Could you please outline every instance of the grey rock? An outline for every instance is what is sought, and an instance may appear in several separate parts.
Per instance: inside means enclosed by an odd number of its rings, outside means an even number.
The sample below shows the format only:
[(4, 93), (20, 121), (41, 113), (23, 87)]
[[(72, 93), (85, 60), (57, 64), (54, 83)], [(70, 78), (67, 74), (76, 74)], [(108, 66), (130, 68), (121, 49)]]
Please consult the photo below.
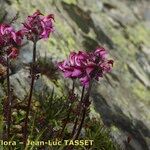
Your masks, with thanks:
[(28, 78), (29, 74), (25, 69), (21, 69), (21, 70), (16, 73), (18, 74), (15, 74), (11, 76), (10, 75), (10, 79), (11, 85), (12, 85), (14, 90), (14, 94), (21, 100), (22, 100), (27, 96), (29, 89), (29, 85)]
[(137, 70), (138, 66), (137, 68), (134, 64), (130, 63), (129, 65), (128, 63), (129, 68), (131, 71), (135, 76), (137, 78), (147, 87), (149, 88), (150, 86), (150, 81), (147, 77), (142, 71), (140, 68), (138, 69)]
[(144, 73), (145, 71), (147, 75), (150, 76), (150, 48), (145, 46), (141, 46), (141, 48), (139, 52), (137, 54), (137, 60), (141, 67), (144, 71)]
[[(149, 49), (150, 45), (149, 42), (143, 42), (149, 38), (150, 34), (147, 29), (149, 28), (149, 13), (145, 8), (150, 5), (149, 1), (130, 0), (126, 1), (112, 0), (100, 0), (102, 1), (94, 0), (85, 0), (72, 3), (73, 2), (66, 2), (54, 1), (53, 5), (49, 0), (44, 1), (40, 0), (27, 1), (23, 0), (18, 3), (14, 1), (11, 1), (11, 5), (5, 4), (6, 10), (13, 16), (18, 9), (20, 12), (20, 18), (18, 19), (16, 27), (19, 28), (19, 23), (23, 21), (26, 16), (34, 11), (33, 8), (39, 8), (44, 13), (54, 13), (56, 17), (55, 30), (54, 34), (51, 35), (51, 39), (46, 42), (39, 41), (37, 47), (37, 58), (44, 57), (45, 56), (55, 62), (60, 61), (68, 55), (70, 51), (83, 49), (92, 50), (99, 45), (106, 46), (110, 49), (109, 51), (114, 60), (114, 67), (112, 73), (98, 83), (94, 85), (91, 97), (93, 100), (93, 104), (96, 112), (100, 114), (105, 125), (107, 125), (112, 131), (111, 135), (115, 141), (117, 141), (124, 149), (139, 150), (146, 150), (150, 149), (150, 93), (149, 89), (150, 85), (149, 74)], [(28, 77), (29, 73), (28, 68), (23, 64), (29, 65), (32, 60), (32, 43), (27, 43), (21, 50), (17, 65), (18, 65), (17, 69), (11, 74), (11, 84), (13, 85), (16, 96), (23, 99), (29, 90), (30, 79)], [(47, 76), (43, 75), (35, 82), (35, 88), (34, 92), (35, 96), (39, 92), (45, 91), (45, 87), (49, 92), (54, 88), (57, 94), (61, 94), (67, 92), (61, 87), (71, 85), (69, 81), (60, 76), (59, 77), (57, 85), (48, 78)], [(127, 139), (131, 135), (131, 140), (128, 144)], [(130, 33), (125, 31), (130, 28)], [(137, 30), (133, 27), (137, 25)], [(100, 119), (98, 114), (96, 119)], [(11, 19), (11, 15), (7, 17)]]
[(145, 20), (150, 22), (150, 6), (147, 6), (144, 12), (144, 18)]
[(1, 86), (0, 87), (0, 97), (1, 99), (4, 95), (4, 92)]
[(136, 19), (133, 13), (132, 14), (132, 10), (129, 9), (128, 6), (124, 5), (124, 3), (120, 1), (116, 0), (112, 0), (114, 1), (105, 2), (104, 5), (104, 11), (116, 21), (120, 23), (120, 25), (124, 26), (129, 25), (134, 25), (132, 24), (136, 23)]
[[(25, 69), (22, 69), (18, 71), (17, 74), (15, 74), (11, 76), (10, 77), (11, 84), (14, 90), (14, 94), (21, 100), (24, 100), (28, 95), (30, 91), (30, 85), (31, 79), (29, 77), (29, 71)], [(34, 85), (34, 91), (35, 93), (39, 93), (39, 91), (41, 92), (45, 89), (46, 89), (45, 92), (50, 91), (51, 91), (55, 88), (56, 89), (56, 87), (54, 83), (50, 81), (47, 77), (43, 75), (44, 76), (40, 76), (39, 79), (35, 80)], [(59, 94), (60, 94), (60, 92), (56, 90), (55, 91)]]

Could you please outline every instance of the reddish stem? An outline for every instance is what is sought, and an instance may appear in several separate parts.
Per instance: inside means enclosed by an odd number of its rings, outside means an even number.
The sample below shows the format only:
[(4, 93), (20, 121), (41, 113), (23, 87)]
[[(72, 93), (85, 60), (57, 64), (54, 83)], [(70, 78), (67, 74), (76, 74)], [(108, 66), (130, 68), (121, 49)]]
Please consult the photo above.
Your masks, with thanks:
[(81, 121), (77, 131), (73, 138), (74, 140), (78, 138), (82, 129), (82, 125), (83, 126), (86, 115), (86, 112), (89, 106), (87, 103), (89, 103), (89, 99), (92, 85), (92, 80), (89, 85), (88, 91), (87, 92), (85, 96), (82, 101), (83, 103), (84, 108), (83, 108)]
[[(79, 121), (79, 116), (77, 116), (75, 120), (75, 122), (71, 136), (72, 137), (73, 137), (77, 127), (78, 119)], [(85, 88), (83, 85), (81, 97), (79, 104), (81, 104), (79, 106), (79, 110), (77, 111), (81, 111), (81, 105), (83, 100)]]
[[(66, 116), (65, 122), (61, 131), (60, 136), (61, 137), (62, 136), (67, 124), (70, 117), (70, 115), (72, 108), (72, 104), (70, 104), (68, 111), (67, 118)], [(74, 94), (74, 83), (75, 85), (74, 81), (73, 79), (73, 81), (71, 93), (72, 94)], [(73, 95), (71, 95), (71, 96), (72, 96)]]
[(29, 120), (28, 119), (31, 106), (32, 97), (33, 93), (34, 83), (36, 76), (34, 69), (35, 69), (36, 57), (36, 42), (34, 42), (33, 49), (33, 58), (31, 72), (31, 79), (30, 92), (27, 106), (27, 110), (26, 115), (24, 129), (24, 143), (26, 147), (26, 145), (28, 134), (28, 122)]
[(8, 107), (7, 116), (7, 120), (6, 118), (7, 122), (7, 132), (6, 130), (7, 136), (8, 141), (10, 137), (10, 133), (11, 119), (11, 99), (10, 84), (10, 76), (9, 78), (10, 72), (9, 71), (10, 65), (9, 58), (7, 55), (7, 101)]

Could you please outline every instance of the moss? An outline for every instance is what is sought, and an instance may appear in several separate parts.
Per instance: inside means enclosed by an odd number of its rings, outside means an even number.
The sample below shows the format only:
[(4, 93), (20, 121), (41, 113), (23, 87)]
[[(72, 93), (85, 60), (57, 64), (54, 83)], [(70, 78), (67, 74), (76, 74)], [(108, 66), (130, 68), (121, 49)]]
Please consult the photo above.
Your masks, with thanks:
[(68, 4), (76, 4), (77, 2), (77, 0), (64, 0), (62, 1)]
[(114, 132), (119, 132), (119, 130), (116, 126), (112, 125), (111, 127), (111, 131)]
[[(68, 55), (70, 51), (75, 49), (77, 48), (75, 40), (73, 36), (72, 35), (72, 31), (70, 27), (69, 27), (67, 23), (64, 22), (62, 18), (58, 18), (58, 19), (55, 23), (55, 30), (56, 30), (58, 34), (54, 35), (53, 38), (50, 39), (48, 45), (48, 47), (53, 47), (51, 46), (55, 47), (56, 50), (57, 48), (57, 52), (55, 51), (53, 51), (57, 57), (58, 55), (58, 51), (60, 52), (63, 57)], [(59, 39), (59, 43), (58, 45), (58, 41)], [(52, 49), (54, 48), (49, 48)]]
[(133, 43), (128, 40), (124, 35), (124, 30), (118, 30), (117, 28), (117, 30), (112, 27), (111, 32), (112, 32), (111, 37), (114, 44), (118, 46), (117, 47), (120, 49), (121, 55), (123, 55), (125, 59), (126, 57), (132, 59), (130, 60), (134, 59), (136, 52), (137, 48), (133, 45)]
[[(114, 27), (114, 25), (115, 21), (113, 20), (110, 21), (110, 19), (107, 14), (101, 13), (101, 20), (102, 18), (101, 22), (103, 22), (103, 25), (105, 28), (106, 35), (108, 35), (112, 41), (114, 45), (116, 45), (118, 53), (124, 58), (122, 59), (132, 59), (130, 60), (134, 59), (135, 54), (136, 52), (136, 48), (133, 44), (128, 38), (128, 33), (126, 33), (126, 31), (122, 28), (118, 28)], [(124, 35), (127, 34), (127, 37)]]
[(101, 120), (100, 115), (101, 114), (97, 113), (94, 107), (94, 106), (93, 102), (90, 107), (90, 111), (89, 115), (90, 119), (96, 119), (97, 121)]
[(115, 44), (123, 49), (126, 49), (128, 42), (127, 41), (123, 36), (121, 30), (120, 32), (112, 29), (113, 33), (112, 31), (112, 37), (111, 37), (113, 41)]
[(74, 48), (75, 44), (76, 44), (74, 39), (72, 37), (68, 38), (68, 39), (67, 43), (68, 41), (68, 45), (72, 50)]
[(133, 85), (132, 83), (133, 88), (131, 89), (133, 89), (133, 93), (137, 96), (142, 100), (143, 100), (148, 103), (150, 95), (150, 94), (146, 87), (143, 87), (145, 86), (138, 81), (136, 81)]
[(86, 129), (86, 139), (90, 139), (94, 140), (94, 144), (92, 145), (92, 149), (101, 150), (118, 150), (120, 149), (118, 145), (111, 140), (110, 135), (110, 131), (99, 122), (96, 122), (95, 120), (93, 121), (88, 122), (88, 123), (90, 127), (90, 129)]
[(149, 39), (150, 35), (150, 31), (146, 28), (144, 26), (142, 23), (140, 24), (141, 23), (137, 24), (133, 27), (128, 26), (126, 32), (127, 30), (128, 36), (129, 34), (129, 38), (134, 44), (138, 45), (142, 43), (147, 44), (145, 45), (150, 46)]

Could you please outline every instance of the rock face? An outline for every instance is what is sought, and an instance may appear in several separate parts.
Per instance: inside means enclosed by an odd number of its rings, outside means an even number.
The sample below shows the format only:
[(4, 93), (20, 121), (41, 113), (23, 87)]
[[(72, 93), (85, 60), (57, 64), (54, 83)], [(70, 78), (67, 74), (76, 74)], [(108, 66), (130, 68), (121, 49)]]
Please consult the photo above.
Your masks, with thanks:
[[(1, 0), (5, 9), (2, 9), (0, 15), (0, 20), (5, 19), (6, 22), (12, 18), (18, 11), (20, 17), (17, 21), (16, 28), (21, 23), (26, 16), (33, 13), (36, 9), (40, 9), (44, 13), (55, 13), (55, 32), (48, 41), (39, 43), (38, 48), (38, 57), (44, 58), (46, 55), (49, 59), (52, 57), (52, 61), (60, 60), (67, 56), (71, 50), (78, 50), (83, 49), (90, 51), (100, 45), (104, 45), (108, 48), (112, 58), (114, 59), (115, 63), (112, 73), (106, 76), (103, 80), (98, 83), (95, 83), (92, 94), (92, 98), (95, 106), (95, 110), (100, 114), (103, 121), (111, 130), (111, 136), (121, 145), (122, 149), (131, 150), (146, 150), (150, 149), (150, 70), (150, 27), (149, 29), (150, 21), (150, 10), (149, 12), (150, 1), (142, 0), (121, 0), (123, 1), (115, 0), (43, 0), (16, 0), (8, 0), (4, 2)], [(24, 72), (26, 68), (21, 69), (23, 64), (29, 64), (31, 60), (32, 46), (31, 44), (27, 44), (22, 48), (20, 58), (14, 66), (11, 78), (16, 94), (22, 93), (21, 98), (28, 88), (29, 84), (26, 73)], [(59, 88), (52, 82), (47, 79), (43, 82), (52, 89), (52, 87)], [(36, 89), (41, 87), (39, 82)], [(0, 86), (0, 94), (3, 93)]]

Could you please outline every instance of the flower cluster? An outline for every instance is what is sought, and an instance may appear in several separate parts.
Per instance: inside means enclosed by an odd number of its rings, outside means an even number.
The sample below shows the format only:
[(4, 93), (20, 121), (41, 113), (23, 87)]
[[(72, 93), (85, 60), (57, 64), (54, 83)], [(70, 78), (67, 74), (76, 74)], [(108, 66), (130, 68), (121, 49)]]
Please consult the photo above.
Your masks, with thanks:
[(28, 39), (34, 42), (35, 41), (42, 39), (45, 39), (49, 37), (51, 32), (53, 32), (54, 29), (53, 28), (54, 15), (52, 14), (46, 15), (48, 16), (43, 16), (43, 15), (38, 9), (33, 15), (29, 16), (28, 16), (27, 20), (23, 24), (24, 26), (22, 30), (22, 33), (27, 36)]
[(95, 52), (86, 53), (88, 52), (79, 51), (78, 53), (74, 52), (71, 53), (68, 59), (58, 63), (58, 65), (59, 69), (63, 72), (65, 77), (74, 79), (79, 78), (79, 79), (83, 86), (88, 87), (90, 81), (93, 79), (99, 80), (100, 77), (103, 77), (104, 74), (111, 71), (111, 69), (113, 65), (113, 60), (111, 60), (107, 59), (107, 51), (103, 48), (99, 48), (94, 51)]
[(16, 47), (20, 45), (21, 45), (21, 44), (23, 37), (21, 33), (21, 31), (18, 31), (16, 32), (13, 27), (7, 24), (0, 24), (0, 61), (2, 64), (2, 61), (5, 61), (5, 54), (7, 54), (9, 58), (16, 58), (18, 55), (18, 49)]
[(16, 32), (15, 31), (10, 25), (5, 24), (1, 24), (0, 27), (0, 45), (1, 49), (3, 47), (9, 46), (15, 44), (20, 45), (21, 43), (22, 35), (21, 37), (20, 31)]
[(53, 32), (53, 26), (52, 22), (54, 19), (53, 13), (46, 16), (43, 16), (41, 12), (40, 11), (36, 11), (33, 15), (29, 16), (23, 25), (23, 26), (20, 30), (16, 32), (14, 28), (10, 25), (6, 24), (0, 24), (0, 63), (2, 63), (6, 61), (6, 53), (8, 57), (8, 58), (13, 59), (17, 57), (19, 53), (19, 49), (16, 47), (20, 46), (25, 35), (28, 39), (34, 42), (39, 40), (40, 39), (44, 39), (49, 37), (51, 32)]

